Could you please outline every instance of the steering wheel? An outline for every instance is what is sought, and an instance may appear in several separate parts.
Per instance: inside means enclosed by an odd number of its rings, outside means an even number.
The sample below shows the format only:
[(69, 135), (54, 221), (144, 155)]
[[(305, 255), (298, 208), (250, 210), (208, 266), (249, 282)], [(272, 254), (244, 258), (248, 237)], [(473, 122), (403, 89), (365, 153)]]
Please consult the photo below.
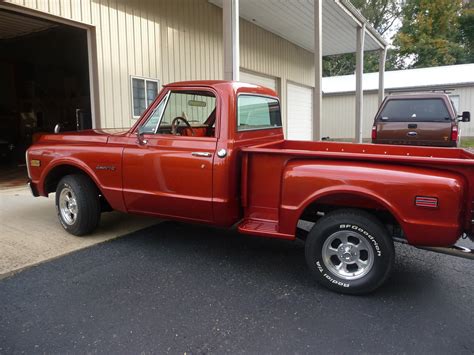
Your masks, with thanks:
[(193, 137), (195, 134), (195, 132), (191, 125), (184, 117), (178, 116), (173, 119), (171, 125), (171, 132), (173, 135), (177, 135), (177, 129), (180, 121), (184, 122), (186, 126), (190, 129)]

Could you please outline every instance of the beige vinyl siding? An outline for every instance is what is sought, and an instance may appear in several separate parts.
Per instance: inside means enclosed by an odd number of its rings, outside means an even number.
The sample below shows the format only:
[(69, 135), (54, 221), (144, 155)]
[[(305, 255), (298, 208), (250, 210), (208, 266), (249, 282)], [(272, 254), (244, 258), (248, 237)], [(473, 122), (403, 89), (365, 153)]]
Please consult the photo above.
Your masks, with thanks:
[[(83, 23), (94, 27), (97, 52), (98, 99), (100, 107), (100, 127), (127, 127), (134, 123), (132, 112), (130, 76), (137, 76), (157, 79), (163, 84), (182, 80), (221, 79), (223, 75), (222, 9), (211, 4), (206, 0), (165, 0), (147, 1), (131, 0), (127, 1), (113, 0), (8, 0), (8, 2)], [(245, 20), (241, 20), (240, 38), (241, 42), (241, 67), (255, 72), (275, 77), (280, 80), (283, 114), (285, 122), (286, 102), (286, 79), (309, 86), (313, 86), (313, 54)]]
[(449, 93), (455, 95), (459, 95), (459, 115), (464, 111), (470, 111), (472, 116), (471, 117), (471, 122), (467, 123), (460, 123), (461, 127), (461, 137), (474, 137), (474, 85), (467, 87), (460, 87), (456, 88)]
[[(321, 131), (322, 137), (328, 137), (338, 139), (354, 139), (355, 135), (355, 94), (334, 95), (323, 95), (322, 124)], [(378, 93), (364, 93), (363, 110), (363, 138), (370, 138), (373, 120), (378, 108)]]

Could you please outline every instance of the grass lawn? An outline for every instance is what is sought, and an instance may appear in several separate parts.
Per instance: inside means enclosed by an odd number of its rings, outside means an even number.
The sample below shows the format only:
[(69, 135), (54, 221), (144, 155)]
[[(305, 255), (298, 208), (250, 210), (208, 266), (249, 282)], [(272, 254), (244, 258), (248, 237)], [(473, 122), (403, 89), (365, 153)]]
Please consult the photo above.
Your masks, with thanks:
[(466, 148), (470, 147), (474, 147), (474, 137), (464, 137), (466, 138), (461, 137), (461, 147)]

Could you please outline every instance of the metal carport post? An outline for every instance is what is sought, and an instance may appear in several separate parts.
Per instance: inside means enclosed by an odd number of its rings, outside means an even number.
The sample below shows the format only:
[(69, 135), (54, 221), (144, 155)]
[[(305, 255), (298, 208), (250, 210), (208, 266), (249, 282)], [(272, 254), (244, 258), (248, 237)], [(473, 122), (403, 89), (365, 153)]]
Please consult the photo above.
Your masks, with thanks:
[(223, 34), (224, 56), (224, 80), (228, 80), (239, 81), (240, 59), (239, 27), (239, 0), (223, 0)]

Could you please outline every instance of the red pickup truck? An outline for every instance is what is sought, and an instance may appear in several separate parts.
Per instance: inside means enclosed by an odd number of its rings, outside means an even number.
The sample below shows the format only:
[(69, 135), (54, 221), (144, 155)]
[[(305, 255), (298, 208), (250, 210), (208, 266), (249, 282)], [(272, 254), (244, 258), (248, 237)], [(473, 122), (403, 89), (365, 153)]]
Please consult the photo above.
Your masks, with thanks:
[[(394, 240), (433, 250), (473, 258), (472, 250), (454, 246), (461, 236), (472, 238), (474, 214), (474, 155), (462, 149), (296, 141), (284, 140), (278, 96), (271, 89), (243, 83), (219, 81), (197, 81), (168, 84), (133, 127), (125, 131), (93, 130), (71, 133), (43, 135), (26, 153), (31, 190), (35, 196), (46, 196), (55, 191), (58, 219), (67, 231), (77, 236), (91, 233), (98, 224), (101, 212), (112, 210), (226, 227), (236, 226), (241, 233), (292, 240), (299, 238), (305, 240), (305, 257), (310, 270), (318, 281), (329, 288), (340, 292), (356, 294), (369, 292), (380, 286), (388, 277), (394, 261)], [(300, 220), (315, 223), (309, 232), (299, 228)]]

